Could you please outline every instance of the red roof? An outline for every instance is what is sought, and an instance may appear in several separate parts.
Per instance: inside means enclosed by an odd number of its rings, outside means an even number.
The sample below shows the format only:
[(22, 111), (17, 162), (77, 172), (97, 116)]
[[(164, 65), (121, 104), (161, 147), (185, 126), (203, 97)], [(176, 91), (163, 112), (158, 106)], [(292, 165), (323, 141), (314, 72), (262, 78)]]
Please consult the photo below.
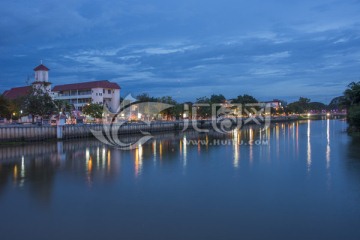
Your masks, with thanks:
[(78, 90), (89, 90), (95, 88), (103, 88), (116, 89), (120, 89), (120, 87), (117, 83), (111, 82), (110, 82), (107, 80), (102, 80), (98, 81), (95, 81), (79, 83), (72, 84), (58, 85), (54, 87), (52, 91), (58, 92), (59, 91)]
[(41, 64), (39, 65), (35, 68), (34, 67), (34, 71), (49, 71), (49, 70), (45, 65)]
[(25, 87), (21, 87), (11, 88), (11, 89), (4, 92), (3, 95), (6, 98), (12, 100), (21, 97), (23, 97), (29, 94), (31, 90), (31, 86), (23, 86)]

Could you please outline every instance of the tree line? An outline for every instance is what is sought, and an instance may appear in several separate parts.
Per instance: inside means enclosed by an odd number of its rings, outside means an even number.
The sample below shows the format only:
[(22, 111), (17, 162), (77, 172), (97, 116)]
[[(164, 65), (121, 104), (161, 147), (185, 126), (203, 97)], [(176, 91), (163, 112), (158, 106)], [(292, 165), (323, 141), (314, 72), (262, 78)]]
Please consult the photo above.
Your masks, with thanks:
[(39, 119), (48, 118), (55, 114), (59, 114), (62, 112), (69, 112), (73, 109), (72, 105), (65, 101), (59, 100), (53, 100), (49, 94), (50, 93), (44, 92), (41, 88), (32, 87), (26, 96), (16, 98), (11, 100), (6, 98), (2, 95), (0, 95), (0, 117), (8, 119), (17, 120), (22, 116), (32, 116), (32, 122), (34, 123), (35, 118), (41, 118)]
[[(30, 115), (33, 117), (33, 122), (35, 117), (47, 118), (54, 114), (65, 113), (70, 113), (75, 109), (73, 105), (66, 101), (56, 100), (52, 100), (51, 96), (46, 91), (45, 93), (40, 89), (32, 88), (28, 95), (24, 97), (11, 100), (5, 98), (4, 96), (0, 95), (0, 117), (17, 120), (21, 115), (25, 116)], [(189, 110), (187, 116), (191, 118), (191, 110), (194, 105), (201, 105), (204, 107), (198, 107), (197, 116), (204, 118), (211, 116), (211, 104), (250, 104), (259, 102), (255, 97), (247, 94), (239, 95), (236, 98), (228, 99), (222, 94), (214, 94), (197, 98), (195, 102), (178, 102), (170, 96), (155, 97), (145, 93), (136, 96), (136, 102), (140, 103), (145, 102), (155, 102), (168, 104), (174, 106), (161, 111), (162, 115), (169, 119), (184, 117), (184, 104), (187, 104)], [(272, 114), (299, 114), (308, 113), (309, 111), (316, 112), (335, 110), (349, 109), (349, 115), (350, 119), (357, 119), (358, 106), (360, 99), (358, 95), (360, 91), (359, 82), (349, 84), (348, 89), (344, 92), (344, 96), (333, 99), (329, 105), (318, 102), (313, 102), (308, 98), (300, 96), (299, 100), (288, 104), (284, 101), (280, 101), (281, 105), (271, 109)], [(82, 112), (86, 115), (96, 118), (102, 118), (103, 107), (101, 104), (89, 103), (83, 107)]]
[(351, 132), (359, 132), (360, 130), (360, 81), (358, 82), (353, 82), (349, 84), (342, 97), (340, 101), (348, 110), (347, 114), (347, 118), (349, 125), (349, 129), (347, 129)]

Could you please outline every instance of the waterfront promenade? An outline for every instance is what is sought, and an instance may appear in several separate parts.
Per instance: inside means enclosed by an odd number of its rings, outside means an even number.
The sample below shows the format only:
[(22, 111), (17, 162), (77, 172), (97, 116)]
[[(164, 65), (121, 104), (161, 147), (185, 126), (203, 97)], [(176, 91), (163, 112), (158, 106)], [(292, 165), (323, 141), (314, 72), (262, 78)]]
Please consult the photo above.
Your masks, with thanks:
[[(108, 125), (104, 124), (78, 124), (58, 126), (53, 126), (47, 125), (40, 126), (29, 124), (31, 125), (0, 125), (0, 142), (20, 142), (41, 141), (61, 139), (88, 138), (94, 136), (91, 130), (100, 132)], [(209, 129), (215, 126), (221, 127), (221, 120), (181, 120), (177, 121), (160, 121), (150, 122), (149, 124), (140, 122), (123, 124), (119, 123), (112, 124), (113, 129), (116, 129), (118, 135), (124, 135), (139, 134), (143, 132), (155, 133), (156, 132), (179, 131), (189, 129)], [(283, 116), (279, 117), (272, 117), (270, 122), (281, 122), (298, 120), (297, 116)], [(225, 127), (234, 127), (241, 126), (244, 124), (256, 124), (256, 122), (248, 118), (243, 118), (236, 121), (243, 121), (239, 125), (237, 122), (232, 120), (231, 125)], [(264, 120), (258, 119), (258, 123), (264, 124)]]

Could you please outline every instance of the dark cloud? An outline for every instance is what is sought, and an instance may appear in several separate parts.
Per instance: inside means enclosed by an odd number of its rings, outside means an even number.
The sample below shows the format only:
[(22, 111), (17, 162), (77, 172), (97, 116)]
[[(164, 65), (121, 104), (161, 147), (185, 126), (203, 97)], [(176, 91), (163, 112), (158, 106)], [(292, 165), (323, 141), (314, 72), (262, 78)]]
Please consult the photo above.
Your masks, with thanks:
[(55, 84), (102, 79), (108, 79), (118, 82), (126, 93), (136, 93), (147, 92), (153, 95), (171, 95), (180, 100), (193, 100), (197, 97), (214, 93), (222, 93), (229, 98), (246, 93), (254, 94), (260, 99), (283, 98), (287, 100), (294, 100), (301, 96), (307, 96), (317, 101), (329, 101), (333, 97), (341, 94), (348, 82), (358, 80), (360, 75), (360, 18), (358, 13), (360, 9), (359, 1), (311, 1), (291, 2), (283, 0), (263, 1), (244, 1), (232, 0), (222, 1), (188, 0), (180, 1), (150, 0), (145, 2), (140, 0), (116, 1), (84, 1), (66, 0), (59, 2), (36, 0), (30, 2), (22, 0), (18, 1), (3, 0), (0, 6), (0, 92), (11, 87), (24, 85), (34, 66), (42, 60), (51, 70), (50, 75), (51, 81)]

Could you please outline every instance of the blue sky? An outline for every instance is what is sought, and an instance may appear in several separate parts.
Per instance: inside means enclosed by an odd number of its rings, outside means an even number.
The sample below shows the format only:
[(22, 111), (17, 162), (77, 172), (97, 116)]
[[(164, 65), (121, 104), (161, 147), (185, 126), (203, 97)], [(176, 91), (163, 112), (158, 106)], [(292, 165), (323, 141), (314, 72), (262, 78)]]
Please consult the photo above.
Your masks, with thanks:
[(65, 0), (61, 1), (19, 0), (15, 1), (1, 0), (0, 8), (0, 92), (12, 87), (25, 85), (27, 76), (33, 76), (33, 68), (43, 60), (44, 64), (50, 68), (50, 80), (54, 85), (67, 83), (106, 79), (117, 82), (122, 88), (122, 95), (129, 93), (136, 95), (145, 91), (154, 96), (170, 95), (180, 101), (194, 100), (199, 97), (222, 93), (228, 98), (247, 93), (261, 100), (269, 100), (279, 98), (291, 102), (302, 96), (327, 103), (335, 96), (341, 95), (347, 84), (360, 79), (360, 0), (324, 1), (254, 0), (250, 1), (232, 0), (215, 1), (209, 0), (191, 0), (173, 1), (169, 0), (89, 1)]

